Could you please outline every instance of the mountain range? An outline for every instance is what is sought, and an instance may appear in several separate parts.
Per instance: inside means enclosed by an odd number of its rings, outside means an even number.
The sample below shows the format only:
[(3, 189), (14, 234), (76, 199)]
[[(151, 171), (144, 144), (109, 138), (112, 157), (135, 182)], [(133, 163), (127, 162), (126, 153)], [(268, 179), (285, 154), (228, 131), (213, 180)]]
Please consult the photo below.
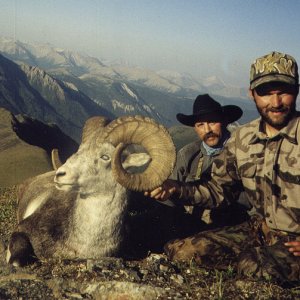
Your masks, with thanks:
[(1, 55), (0, 56), (0, 107), (4, 108), (15, 114), (24, 114), (46, 123), (54, 123), (61, 128), (70, 136), (77, 140), (79, 139), (80, 131), (85, 120), (92, 115), (104, 115), (109, 117), (113, 116), (94, 102), (81, 92), (72, 88), (61, 81), (54, 78), (41, 69), (31, 66), (23, 64), (17, 64)]
[[(211, 95), (223, 105), (232, 104), (238, 105), (244, 110), (244, 114), (240, 121), (243, 123), (255, 118), (257, 114), (255, 106), (245, 97), (246, 93), (244, 89), (226, 86), (222, 80), (214, 76), (199, 82), (190, 75), (166, 70), (162, 70), (157, 72), (123, 64), (108, 64), (88, 55), (58, 48), (50, 45), (29, 44), (8, 38), (0, 37), (0, 74), (0, 106), (5, 108), (14, 113), (21, 113), (45, 122), (56, 123), (66, 134), (79, 141), (81, 128), (85, 120), (91, 115), (104, 115), (110, 118), (127, 114), (139, 114), (151, 117), (168, 127), (178, 125), (175, 115), (179, 112), (191, 114), (193, 101), (198, 94), (207, 93)], [(230, 97), (221, 96), (230, 94)]]

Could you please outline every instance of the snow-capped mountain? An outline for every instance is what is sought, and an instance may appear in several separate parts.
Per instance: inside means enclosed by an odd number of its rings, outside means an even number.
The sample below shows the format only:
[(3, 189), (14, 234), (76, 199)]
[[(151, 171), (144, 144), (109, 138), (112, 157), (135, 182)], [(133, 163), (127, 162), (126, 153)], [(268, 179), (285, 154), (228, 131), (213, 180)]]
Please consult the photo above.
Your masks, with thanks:
[(158, 74), (162, 77), (177, 85), (186, 89), (197, 91), (201, 91), (202, 93), (207, 92), (205, 85), (204, 85), (194, 78), (191, 74), (178, 72), (169, 70), (161, 70), (156, 72)]
[(82, 53), (73, 52), (52, 46), (49, 44), (31, 44), (12, 40), (14, 39), (0, 37), (0, 52), (8, 58), (17, 62), (22, 62), (33, 66), (37, 66), (51, 73), (68, 74), (79, 76), (85, 74), (96, 74), (109, 77), (119, 77), (112, 68), (106, 66), (98, 59)]
[(202, 82), (203, 82), (203, 85), (207, 88), (221, 89), (226, 87), (227, 86), (223, 80), (216, 76), (210, 76), (205, 78), (204, 78)]

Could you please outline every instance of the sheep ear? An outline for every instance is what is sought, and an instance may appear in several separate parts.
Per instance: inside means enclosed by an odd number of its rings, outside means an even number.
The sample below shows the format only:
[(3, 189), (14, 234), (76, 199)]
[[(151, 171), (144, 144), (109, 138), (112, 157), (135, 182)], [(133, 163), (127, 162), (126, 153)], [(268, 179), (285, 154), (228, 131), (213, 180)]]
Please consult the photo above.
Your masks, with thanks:
[(133, 153), (129, 155), (128, 155), (122, 165), (125, 170), (128, 170), (129, 168), (140, 167), (147, 167), (150, 162), (151, 162), (151, 158), (149, 154), (145, 153)]
[(122, 164), (122, 166), (127, 173), (130, 174), (134, 174), (141, 173), (145, 171), (149, 165), (151, 161), (151, 158), (149, 154), (145, 153), (133, 153), (129, 155)]

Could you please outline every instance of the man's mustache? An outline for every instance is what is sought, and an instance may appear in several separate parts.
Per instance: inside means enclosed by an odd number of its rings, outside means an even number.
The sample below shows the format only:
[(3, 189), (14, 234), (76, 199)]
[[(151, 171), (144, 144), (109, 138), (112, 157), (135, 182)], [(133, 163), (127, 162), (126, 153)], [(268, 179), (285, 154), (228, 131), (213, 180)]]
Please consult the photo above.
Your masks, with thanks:
[(289, 109), (288, 108), (283, 106), (284, 107), (276, 108), (270, 108), (266, 111), (269, 112), (288, 112)]
[(213, 132), (208, 132), (210, 133), (205, 134), (204, 139), (204, 141), (208, 139), (209, 138), (215, 137), (218, 138), (219, 136), (219, 135)]

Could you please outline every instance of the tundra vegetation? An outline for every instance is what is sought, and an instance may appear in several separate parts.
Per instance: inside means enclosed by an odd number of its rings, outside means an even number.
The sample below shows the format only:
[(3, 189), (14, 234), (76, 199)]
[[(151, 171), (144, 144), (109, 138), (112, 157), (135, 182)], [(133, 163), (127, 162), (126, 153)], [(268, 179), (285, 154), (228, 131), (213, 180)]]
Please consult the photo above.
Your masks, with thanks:
[(2, 242), (0, 246), (0, 299), (131, 299), (279, 299), (300, 299), (300, 289), (296, 288), (289, 289), (280, 287), (269, 281), (259, 282), (247, 279), (237, 278), (232, 268), (220, 270), (212, 268), (205, 268), (198, 266), (192, 261), (188, 263), (179, 263), (171, 262), (161, 253), (149, 253), (145, 258), (134, 260), (128, 260), (120, 258), (105, 258), (94, 260), (64, 260), (44, 259), (28, 266), (20, 268), (13, 267), (5, 262), (5, 250), (11, 235), (17, 224), (16, 213), (17, 205), (16, 201), (17, 187), (1, 188), (0, 193), (0, 238)]
[[(283, 288), (269, 281), (259, 282), (243, 278), (238, 278), (234, 271), (233, 265), (225, 266), (220, 262), (215, 262), (218, 268), (198, 266), (194, 261), (183, 263), (169, 261), (162, 252), (161, 243), (150, 249), (151, 238), (166, 239), (173, 234), (178, 235), (178, 228), (192, 224), (184, 222), (176, 211), (157, 205), (152, 206), (153, 200), (140, 198), (139, 190), (143, 190), (149, 187), (149, 179), (144, 187), (142, 178), (137, 185), (135, 175), (139, 178), (151, 167), (149, 158), (155, 156), (147, 145), (143, 145), (149, 155), (131, 155), (131, 150), (125, 149), (124, 145), (115, 146), (115, 136), (108, 141), (106, 132), (104, 142), (97, 139), (95, 134), (92, 138), (93, 144), (86, 143), (86, 137), (94, 132), (89, 125), (84, 129), (82, 143), (76, 155), (55, 171), (31, 179), (21, 187), (1, 188), (0, 193), (0, 254), (0, 299), (197, 299), (299, 299), (300, 294), (297, 288)], [(70, 227), (65, 227), (66, 233), (56, 232), (51, 235), (46, 230), (41, 232), (30, 229), (38, 222), (48, 229), (53, 227), (56, 218), (51, 218), (44, 224), (43, 216), (49, 212), (53, 198), (43, 194), (42, 200), (35, 202), (26, 197), (26, 192), (31, 195), (30, 185), (36, 181), (50, 185), (49, 191), (70, 194), (71, 188), (62, 184), (69, 171), (68, 166), (77, 161), (83, 146), (95, 150), (94, 143), (105, 145), (105, 149), (114, 149), (113, 153), (119, 153), (118, 158), (110, 159), (118, 164), (118, 174), (124, 174), (116, 180), (114, 174), (109, 178), (115, 182), (114, 188), (124, 191), (124, 200), (137, 199), (137, 203), (129, 203), (121, 208), (126, 211), (122, 223), (127, 225), (115, 234), (117, 242), (113, 242), (95, 238), (95, 232), (90, 233), (93, 229), (84, 227), (96, 242), (107, 243), (114, 246), (101, 253), (95, 252), (93, 243), (88, 250), (84, 247), (84, 254), (77, 251), (69, 251), (66, 235), (70, 236)], [(15, 256), (10, 265), (6, 263), (6, 250), (14, 233), (23, 228), (39, 260), (33, 260), (31, 264), (20, 267), (24, 262)], [(136, 247), (148, 248), (148, 252), (139, 256), (132, 252), (122, 256), (120, 250), (133, 249), (122, 239), (118, 240), (131, 227), (134, 237), (126, 241), (134, 242)], [(57, 218), (66, 226), (65, 220), (69, 220), (74, 209), (64, 210), (62, 219), (59, 212), (61, 205), (56, 201), (53, 206)], [(68, 203), (89, 200), (90, 195), (77, 187)], [(111, 132), (115, 128), (119, 126), (122, 120), (117, 121), (107, 128), (107, 120), (95, 119), (91, 123), (103, 123), (102, 130)], [(150, 182), (155, 187), (169, 172)], [(50, 240), (53, 235), (61, 245), (65, 243), (67, 251)], [(161, 233), (169, 231), (171, 226), (174, 230), (170, 236)], [(107, 153), (98, 155), (107, 162)], [(174, 221), (169, 215), (173, 215), (180, 226), (176, 227)], [(48, 181), (49, 177), (55, 178), (56, 183)], [(44, 239), (46, 245), (45, 249), (40, 241)], [(173, 157), (168, 163), (172, 169)], [(75, 234), (75, 238), (82, 238), (81, 234)], [(129, 183), (124, 184), (128, 176), (130, 177)], [(145, 237), (140, 240), (136, 237), (140, 235)], [(32, 222), (28, 220), (38, 214)], [(29, 225), (22, 225), (26, 219)], [(18, 249), (17, 243), (11, 248)], [(136, 163), (136, 158), (144, 163)], [(139, 220), (144, 221), (133, 226)], [(130, 194), (130, 189), (137, 190)], [(42, 207), (49, 201), (50, 205)], [(154, 169), (157, 170), (158, 166), (154, 164)], [(97, 202), (96, 208), (102, 204)], [(76, 167), (81, 168), (82, 162)], [(54, 187), (58, 183), (58, 190)], [(83, 220), (76, 217), (76, 221)], [(94, 182), (89, 186), (94, 187)], [(122, 214), (118, 213), (122, 220)], [(21, 246), (25, 244), (21, 241)], [(74, 244), (70, 243), (74, 249)]]

